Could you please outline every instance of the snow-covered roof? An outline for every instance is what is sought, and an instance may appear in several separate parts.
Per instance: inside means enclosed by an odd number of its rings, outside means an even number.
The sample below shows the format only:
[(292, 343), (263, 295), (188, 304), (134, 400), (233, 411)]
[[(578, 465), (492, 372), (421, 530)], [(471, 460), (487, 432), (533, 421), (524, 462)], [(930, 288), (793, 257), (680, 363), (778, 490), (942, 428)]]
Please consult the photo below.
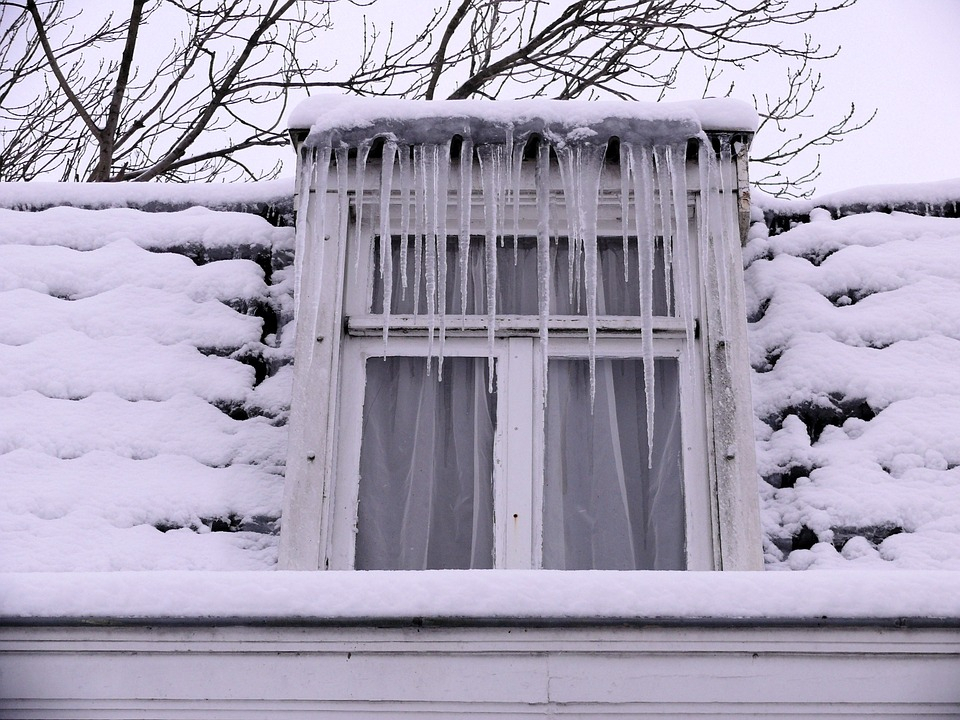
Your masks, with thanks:
[(438, 141), (457, 135), (479, 142), (503, 142), (507, 130), (512, 138), (522, 138), (535, 132), (557, 142), (606, 143), (611, 137), (654, 143), (674, 142), (696, 137), (704, 131), (755, 132), (759, 118), (751, 105), (732, 99), (712, 99), (690, 102), (658, 103), (629, 101), (491, 100), (464, 100), (420, 101), (321, 95), (304, 100), (288, 117), (288, 127), (293, 130), (308, 130), (307, 145), (318, 145), (336, 141), (352, 146), (380, 135), (411, 143)]
[[(288, 372), (273, 372), (288, 357), (276, 341), (276, 328), (264, 325), (287, 313), (289, 285), (283, 270), (272, 268), (273, 257), (291, 246), (292, 228), (275, 227), (257, 215), (195, 207), (189, 210), (148, 212), (113, 205), (135, 202), (157, 206), (202, 200), (204, 192), (128, 186), (42, 186), (26, 203), (27, 185), (0, 186), (0, 197), (6, 205), (43, 205), (44, 199), (106, 208), (53, 207), (36, 213), (0, 208), (0, 405), (0, 570), (255, 569), (273, 566), (277, 536), (271, 531), (279, 515), (285, 443), (282, 421), (289, 401)], [(272, 189), (265, 188), (241, 202), (270, 204)]]
[[(222, 190), (144, 189), (125, 185), (40, 187), (33, 201), (27, 185), (0, 187), (0, 206), (34, 208), (60, 203), (105, 208), (55, 207), (42, 211), (0, 210), (0, 495), (0, 570), (271, 569), (276, 561), (274, 522), (280, 512), (291, 337), (262, 322), (290, 314), (292, 231), (252, 214), (196, 208), (172, 212), (162, 211)], [(938, 208), (939, 214), (956, 215), (954, 186), (939, 185), (853, 192), (843, 202), (774, 202), (761, 196), (745, 257), (766, 557), (771, 568), (960, 568), (960, 288), (960, 218), (871, 211), (871, 207)], [(270, 185), (263, 195), (243, 187), (250, 208), (270, 200), (277, 189)], [(119, 207), (128, 202), (157, 212)]]
[[(745, 254), (758, 450), (768, 562), (775, 567), (920, 568), (960, 569), (960, 374), (960, 219), (956, 218), (957, 182), (912, 187), (869, 188), (811, 201), (760, 204), (773, 227), (793, 227), (772, 237), (763, 223), (755, 224)], [(954, 217), (921, 216), (895, 211), (900, 206)]]

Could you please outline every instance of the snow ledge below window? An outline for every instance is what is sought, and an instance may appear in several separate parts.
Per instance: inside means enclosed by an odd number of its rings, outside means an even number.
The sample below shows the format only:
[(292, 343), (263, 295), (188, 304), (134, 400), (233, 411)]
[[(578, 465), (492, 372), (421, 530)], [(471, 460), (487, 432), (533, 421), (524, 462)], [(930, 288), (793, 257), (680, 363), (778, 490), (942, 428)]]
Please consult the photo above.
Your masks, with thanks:
[(647, 621), (653, 624), (675, 621), (743, 621), (828, 624), (832, 621), (890, 621), (910, 625), (909, 619), (941, 619), (951, 625), (960, 619), (960, 573), (944, 571), (779, 572), (450, 571), (398, 572), (257, 572), (155, 571), (86, 573), (0, 573), (0, 624), (146, 620), (189, 621), (240, 619), (247, 621), (362, 624), (385, 619), (390, 624), (428, 620), (447, 625), (459, 620), (466, 624), (522, 624), (523, 619), (538, 624)]

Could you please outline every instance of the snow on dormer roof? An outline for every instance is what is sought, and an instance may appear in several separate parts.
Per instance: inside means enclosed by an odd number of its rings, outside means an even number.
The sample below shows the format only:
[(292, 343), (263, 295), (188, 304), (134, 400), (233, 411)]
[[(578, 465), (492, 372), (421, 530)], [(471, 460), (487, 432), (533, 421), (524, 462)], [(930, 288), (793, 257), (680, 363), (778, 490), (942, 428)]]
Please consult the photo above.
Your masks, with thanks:
[(457, 100), (421, 101), (380, 98), (364, 98), (324, 95), (308, 99), (296, 107), (287, 121), (291, 130), (308, 131), (307, 145), (319, 145), (335, 142), (352, 146), (383, 135), (407, 143), (438, 142), (457, 135), (479, 142), (503, 142), (508, 131), (514, 139), (537, 133), (554, 142), (606, 143), (612, 137), (638, 142), (659, 143), (675, 142), (697, 137), (702, 131), (755, 132), (759, 120), (752, 106), (733, 99), (710, 99), (688, 102), (660, 103), (628, 101), (504, 100)]

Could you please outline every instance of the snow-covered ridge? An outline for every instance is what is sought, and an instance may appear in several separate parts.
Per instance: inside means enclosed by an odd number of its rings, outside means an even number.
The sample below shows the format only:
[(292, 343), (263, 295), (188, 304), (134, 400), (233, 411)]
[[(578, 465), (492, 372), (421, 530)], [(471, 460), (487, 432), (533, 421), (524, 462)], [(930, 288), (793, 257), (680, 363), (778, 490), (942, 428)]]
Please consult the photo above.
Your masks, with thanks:
[(659, 103), (629, 101), (489, 100), (461, 100), (419, 101), (322, 95), (308, 99), (297, 106), (288, 118), (288, 128), (309, 131), (307, 145), (320, 145), (335, 137), (340, 143), (355, 144), (379, 135), (410, 143), (435, 141), (457, 135), (479, 142), (504, 142), (505, 130), (515, 139), (538, 133), (556, 142), (606, 143), (610, 137), (657, 143), (671, 142), (696, 137), (703, 131), (755, 132), (759, 120), (753, 106), (731, 99), (710, 99), (693, 102)]
[(751, 197), (752, 205), (761, 211), (775, 215), (806, 215), (816, 208), (829, 208), (845, 215), (853, 211), (859, 212), (876, 209), (913, 209), (924, 210), (924, 206), (937, 206), (952, 205), (956, 210), (960, 203), (960, 178), (918, 183), (871, 185), (820, 195), (807, 199), (778, 199), (758, 190), (754, 190)]
[(220, 209), (241, 209), (259, 205), (291, 202), (294, 188), (292, 179), (246, 183), (138, 183), (132, 182), (114, 183), (0, 182), (0, 207), (22, 210), (62, 206), (82, 207), (91, 209), (144, 207), (148, 209), (177, 209), (198, 206)]

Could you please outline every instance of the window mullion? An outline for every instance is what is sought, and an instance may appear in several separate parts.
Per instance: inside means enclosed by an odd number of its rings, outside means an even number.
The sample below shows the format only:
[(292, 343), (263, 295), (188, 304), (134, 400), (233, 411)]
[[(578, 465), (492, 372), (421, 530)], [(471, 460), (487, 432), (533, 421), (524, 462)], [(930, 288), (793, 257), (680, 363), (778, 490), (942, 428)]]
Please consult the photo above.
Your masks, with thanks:
[(515, 569), (530, 569), (537, 566), (534, 556), (533, 538), (534, 534), (534, 441), (534, 341), (530, 338), (512, 338), (507, 341), (506, 367), (500, 379), (500, 390), (504, 411), (498, 430), (501, 437), (502, 456), (497, 465), (496, 499), (497, 549), (497, 566)]

